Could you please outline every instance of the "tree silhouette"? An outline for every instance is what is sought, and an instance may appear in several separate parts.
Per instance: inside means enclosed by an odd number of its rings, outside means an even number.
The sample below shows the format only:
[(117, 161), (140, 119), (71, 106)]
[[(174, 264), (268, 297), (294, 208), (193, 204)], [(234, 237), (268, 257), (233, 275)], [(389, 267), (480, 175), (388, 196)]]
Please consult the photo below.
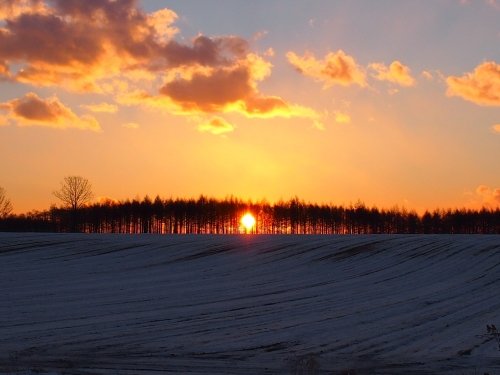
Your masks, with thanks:
[(72, 221), (71, 231), (78, 231), (78, 211), (87, 205), (93, 197), (92, 187), (88, 179), (78, 176), (66, 176), (61, 183), (60, 189), (53, 192), (54, 196), (61, 200), (65, 206), (71, 210), (71, 223)]
[(13, 209), (13, 207), (10, 201), (6, 196), (6, 193), (4, 188), (0, 187), (0, 219), (9, 216)]
[[(217, 199), (201, 195), (198, 199), (172, 198), (166, 199), (156, 196), (154, 200), (147, 196), (142, 199), (138, 197), (132, 200), (118, 201), (111, 200), (86, 204), (81, 200), (74, 204), (66, 202), (64, 207), (52, 207), (46, 211), (34, 211), (19, 215), (11, 215), (0, 220), (0, 231), (48, 231), (57, 232), (80, 231), (91, 233), (147, 233), (170, 234), (240, 234), (240, 219), (244, 213), (250, 211), (255, 215), (257, 222), (254, 233), (265, 234), (361, 234), (396, 233), (400, 234), (417, 233), (461, 233), (500, 234), (500, 208), (484, 208), (479, 210), (465, 209), (426, 211), (423, 215), (396, 206), (390, 209), (369, 208), (361, 201), (347, 207), (325, 204), (308, 203), (296, 197), (287, 201), (281, 200), (276, 203), (244, 201), (233, 196)], [(90, 184), (83, 178), (87, 187), (87, 203), (91, 194)]]
[(88, 179), (78, 176), (66, 176), (61, 183), (61, 186), (59, 190), (53, 192), (54, 196), (61, 200), (69, 209), (76, 210), (81, 208), (90, 202), (93, 197), (92, 187)]

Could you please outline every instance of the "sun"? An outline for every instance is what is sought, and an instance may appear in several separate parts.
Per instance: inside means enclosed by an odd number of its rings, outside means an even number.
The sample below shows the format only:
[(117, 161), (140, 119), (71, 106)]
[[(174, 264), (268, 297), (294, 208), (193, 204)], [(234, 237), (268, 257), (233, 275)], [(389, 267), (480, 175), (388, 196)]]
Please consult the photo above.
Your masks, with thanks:
[(255, 217), (250, 213), (245, 213), (247, 214), (243, 215), (240, 221), (245, 230), (246, 233), (249, 233), (255, 227), (256, 221)]

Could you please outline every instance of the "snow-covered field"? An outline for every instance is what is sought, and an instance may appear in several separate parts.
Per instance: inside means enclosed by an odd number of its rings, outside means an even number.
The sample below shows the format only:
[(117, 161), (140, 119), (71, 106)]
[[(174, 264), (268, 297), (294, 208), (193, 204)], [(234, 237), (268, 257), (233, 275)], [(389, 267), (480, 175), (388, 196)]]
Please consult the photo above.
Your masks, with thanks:
[(500, 236), (207, 236), (4, 234), (0, 235), (0, 374), (348, 374), (389, 374), (500, 374), (500, 352), (494, 337), (485, 335), (487, 323), (500, 326)]

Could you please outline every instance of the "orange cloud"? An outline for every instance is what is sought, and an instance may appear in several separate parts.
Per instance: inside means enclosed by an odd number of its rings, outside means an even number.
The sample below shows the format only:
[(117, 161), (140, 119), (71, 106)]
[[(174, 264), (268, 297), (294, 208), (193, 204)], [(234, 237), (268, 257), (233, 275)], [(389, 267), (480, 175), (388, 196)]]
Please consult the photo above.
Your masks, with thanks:
[(299, 56), (293, 52), (288, 52), (286, 56), (289, 62), (301, 73), (324, 83), (324, 87), (327, 88), (337, 84), (344, 86), (355, 84), (363, 87), (366, 86), (366, 75), (362, 68), (358, 66), (354, 58), (348, 55), (343, 50), (338, 50), (336, 53), (330, 52), (321, 60), (315, 58), (314, 54), (307, 53), (303, 56)]
[(234, 131), (235, 126), (228, 122), (224, 119), (216, 116), (212, 118), (207, 122), (203, 123), (198, 126), (198, 130), (201, 132), (208, 132), (215, 135), (219, 135)]
[(335, 111), (334, 114), (335, 122), (341, 124), (347, 124), (351, 122), (351, 118), (349, 114), (339, 111)]
[(47, 9), (46, 5), (44, 4), (42, 0), (3, 0), (0, 4), (0, 20), (14, 18), (22, 14), (31, 13), (46, 13)]
[[(317, 120), (320, 116), (312, 109), (289, 103), (281, 97), (265, 95), (258, 90), (258, 83), (268, 77), (271, 73), (271, 64), (258, 55), (252, 53), (242, 54), (243, 50), (237, 49), (232, 61), (226, 60), (225, 65), (212, 67), (205, 69), (188, 69), (187, 73), (182, 69), (177, 71), (160, 89), (161, 98), (148, 97), (153, 106), (168, 108), (175, 113), (186, 114), (198, 114), (236, 112), (251, 118), (266, 118), (281, 117), (286, 118), (299, 117)], [(148, 96), (143, 93), (131, 101), (142, 101)]]
[(496, 207), (500, 206), (500, 188), (492, 188), (485, 185), (481, 185), (477, 187), (475, 192), (477, 197), (479, 197), (482, 205), (488, 207)]
[[(249, 117), (304, 117), (316, 120), (319, 116), (311, 109), (288, 103), (285, 99), (261, 93), (257, 85), (270, 75), (272, 65), (262, 56), (250, 52), (248, 40), (235, 36), (210, 37), (198, 34), (191, 42), (181, 42), (171, 38), (180, 31), (173, 26), (178, 14), (166, 8), (150, 14), (138, 8), (135, 0), (118, 1), (112, 0), (89, 1), (71, 0), (17, 0), (27, 5), (5, 13), (8, 18), (4, 28), (0, 28), (0, 77), (8, 75), (8, 79), (30, 85), (63, 87), (70, 90), (113, 94), (118, 103), (130, 105), (148, 105), (161, 108), (175, 114), (197, 114), (237, 112)], [(100, 104), (82, 107), (93, 112), (114, 112), (115, 107)], [(35, 5), (44, 7), (44, 12), (34, 12)], [(145, 80), (151, 92), (143, 91)]]
[(407, 87), (415, 85), (415, 79), (411, 75), (410, 69), (399, 61), (396, 60), (391, 63), (389, 67), (382, 63), (373, 63), (369, 65), (369, 68), (375, 71), (376, 74), (371, 75), (378, 80), (384, 81), (389, 81), (396, 84)]
[(448, 87), (447, 96), (459, 96), (466, 100), (473, 102), (479, 105), (496, 106), (500, 106), (500, 65), (492, 61), (488, 61), (477, 66), (472, 73), (467, 73), (460, 77), (450, 76), (446, 79)]
[(177, 31), (171, 24), (178, 17), (173, 11), (165, 9), (151, 14), (146, 14), (136, 7), (136, 1), (118, 1), (106, 0), (98, 1), (56, 0), (51, 2), (20, 0), (1, 7), (0, 12), (7, 21), (4, 28), (0, 29), (0, 59), (7, 67), (16, 64), (17, 73), (11, 78), (23, 83), (46, 86), (63, 84), (72, 89), (82, 91), (99, 91), (99, 81), (136, 71), (152, 71), (172, 63), (167, 49), (171, 38)]
[(178, 79), (167, 83), (160, 89), (160, 93), (168, 97), (182, 108), (189, 111), (216, 112), (223, 111), (224, 107), (250, 95), (253, 89), (250, 83), (250, 75), (248, 69), (242, 66), (238, 66), (231, 69), (217, 69), (211, 75), (200, 74), (196, 74), (190, 79)]
[(41, 126), (62, 129), (74, 128), (84, 130), (101, 131), (99, 123), (92, 116), (83, 116), (79, 117), (55, 97), (46, 99), (42, 99), (34, 93), (28, 93), (22, 98), (0, 103), (0, 110), (7, 111), (9, 119), (14, 121), (20, 126)]
[[(178, 74), (160, 89), (160, 93), (172, 104), (178, 107), (182, 112), (191, 113), (239, 112), (249, 117), (284, 117), (301, 116), (301, 111), (297, 110), (297, 106), (290, 105), (282, 98), (275, 96), (267, 96), (260, 93), (258, 89), (258, 82), (270, 75), (270, 64), (257, 55), (249, 53), (244, 57), (233, 61), (231, 65), (211, 68), (207, 70), (202, 70), (186, 75)], [(312, 109), (309, 113), (302, 111), (303, 117), (310, 117), (313, 113)]]
[(496, 124), (492, 126), (493, 133), (494, 131), (495, 133), (500, 134), (500, 124)]
[(147, 21), (148, 25), (154, 28), (155, 32), (155, 36), (159, 42), (165, 42), (169, 40), (176, 34), (180, 31), (172, 25), (178, 17), (176, 13), (169, 9), (161, 9), (151, 14), (147, 14)]
[(8, 68), (7, 64), (1, 61), (0, 62), (0, 79), (2, 76), (6, 77), (10, 76), (9, 68)]

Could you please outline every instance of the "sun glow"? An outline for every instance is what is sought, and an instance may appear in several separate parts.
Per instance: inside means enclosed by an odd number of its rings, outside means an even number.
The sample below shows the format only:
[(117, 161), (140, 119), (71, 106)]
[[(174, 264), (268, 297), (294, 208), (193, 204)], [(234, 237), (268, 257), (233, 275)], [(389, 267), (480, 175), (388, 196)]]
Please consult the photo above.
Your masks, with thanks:
[(255, 217), (250, 213), (245, 213), (247, 214), (243, 215), (240, 221), (245, 231), (245, 233), (249, 233), (255, 227), (256, 221)]

